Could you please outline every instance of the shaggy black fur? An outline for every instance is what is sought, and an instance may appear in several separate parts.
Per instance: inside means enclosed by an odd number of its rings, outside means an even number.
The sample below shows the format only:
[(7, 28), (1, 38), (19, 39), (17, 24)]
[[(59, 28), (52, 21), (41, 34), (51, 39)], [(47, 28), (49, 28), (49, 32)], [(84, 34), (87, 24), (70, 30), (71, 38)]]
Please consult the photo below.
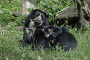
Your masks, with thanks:
[(25, 20), (24, 27), (23, 31), (24, 29), (23, 40), (20, 41), (22, 45), (23, 43), (24, 46), (29, 45), (32, 43), (33, 43), (37, 44), (37, 40), (41, 40), (42, 36), (43, 36), (43, 32), (42, 32), (40, 27), (37, 26), (44, 26), (48, 25), (48, 20), (47, 20), (49, 16), (43, 11), (37, 9), (33, 10), (32, 10), (30, 14), (29, 14)]
[[(68, 50), (73, 49), (77, 47), (77, 42), (75, 38), (70, 32), (67, 28), (63, 27), (55, 26), (45, 26), (43, 30), (45, 34), (44, 35), (47, 39), (47, 41), (46, 41), (45, 46), (46, 49), (48, 47), (52, 49), (52, 47), (55, 47), (57, 45), (61, 46), (65, 51), (70, 51)], [(46, 43), (48, 43), (50, 44), (46, 44)]]

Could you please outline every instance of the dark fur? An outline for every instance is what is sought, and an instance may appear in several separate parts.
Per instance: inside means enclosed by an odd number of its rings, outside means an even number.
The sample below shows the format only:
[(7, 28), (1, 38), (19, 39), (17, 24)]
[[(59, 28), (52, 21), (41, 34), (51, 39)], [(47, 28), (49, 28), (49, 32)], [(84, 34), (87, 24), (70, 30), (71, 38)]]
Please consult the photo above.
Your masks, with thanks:
[(30, 45), (32, 43), (37, 44), (38, 43), (37, 40), (40, 40), (43, 34), (43, 32), (42, 32), (40, 27), (37, 26), (44, 26), (48, 25), (48, 20), (47, 22), (48, 16), (45, 12), (44, 12), (40, 10), (36, 9), (34, 10), (31, 11), (31, 12), (27, 17), (25, 21), (24, 28), (24, 32), (23, 39), (24, 40), (20, 41), (22, 45), (23, 43), (26, 47), (26, 45)]
[[(45, 33), (45, 37), (47, 38), (47, 43), (51, 42), (50, 43), (51, 46), (48, 45), (50, 44), (46, 44), (45, 46), (47, 49), (47, 47), (51, 48), (56, 46), (57, 45), (61, 46), (65, 51), (69, 51), (69, 50), (77, 47), (77, 43), (75, 38), (70, 32), (67, 28), (63, 27), (53, 26), (45, 26), (43, 30)], [(46, 35), (49, 35), (48, 38)], [(48, 30), (52, 29), (51, 30), (51, 31)], [(52, 32), (52, 33), (51, 34), (51, 32)]]

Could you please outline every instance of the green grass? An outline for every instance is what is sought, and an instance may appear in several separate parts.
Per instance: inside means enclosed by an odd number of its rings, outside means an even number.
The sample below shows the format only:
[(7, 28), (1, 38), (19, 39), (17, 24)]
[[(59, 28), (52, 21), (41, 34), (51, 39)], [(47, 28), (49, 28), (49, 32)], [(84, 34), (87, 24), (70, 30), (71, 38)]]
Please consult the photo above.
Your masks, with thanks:
[(13, 32), (9, 30), (5, 31), (4, 32), (0, 31), (0, 60), (7, 60), (5, 59), (10, 60), (41, 60), (39, 59), (44, 60), (90, 60), (90, 50), (89, 52), (90, 46), (90, 27), (89, 30), (88, 30), (85, 32), (84, 33), (80, 31), (76, 32), (75, 33), (75, 29), (69, 29), (76, 38), (78, 43), (77, 48), (76, 50), (72, 50), (68, 52), (62, 50), (58, 50), (58, 47), (56, 50), (50, 51), (51, 50), (46, 51), (42, 50), (41, 52), (37, 51), (32, 51), (30, 47), (22, 48), (20, 47), (20, 43), (18, 41), (22, 39), (23, 36), (21, 32), (20, 34), (20, 31)]

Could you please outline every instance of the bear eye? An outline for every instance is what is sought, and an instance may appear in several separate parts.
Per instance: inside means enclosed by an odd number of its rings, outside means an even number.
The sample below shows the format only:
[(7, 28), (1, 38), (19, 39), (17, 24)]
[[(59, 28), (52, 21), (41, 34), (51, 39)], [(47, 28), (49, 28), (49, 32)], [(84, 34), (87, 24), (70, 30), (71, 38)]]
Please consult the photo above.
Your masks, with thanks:
[(31, 22), (35, 20), (31, 19), (30, 22), (31, 20)]
[(35, 17), (38, 17), (39, 15), (40, 14), (35, 14)]

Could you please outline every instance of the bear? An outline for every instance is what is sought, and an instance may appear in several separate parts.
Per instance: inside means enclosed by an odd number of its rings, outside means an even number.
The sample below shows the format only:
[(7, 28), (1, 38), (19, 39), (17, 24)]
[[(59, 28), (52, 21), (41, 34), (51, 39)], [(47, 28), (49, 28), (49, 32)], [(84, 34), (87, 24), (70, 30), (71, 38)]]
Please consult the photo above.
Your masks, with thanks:
[(19, 41), (21, 42), (21, 45), (25, 46), (29, 45), (33, 43), (35, 44), (39, 42), (36, 41), (39, 40), (43, 35), (43, 31), (42, 33), (41, 28), (38, 27), (40, 26), (44, 26), (48, 25), (48, 17), (50, 16), (43, 11), (38, 9), (33, 9), (35, 10), (32, 10), (30, 14), (29, 14), (25, 20), (23, 31), (24, 32), (23, 36), (23, 40)]
[[(42, 30), (43, 30), (44, 34), (44, 35), (47, 39), (46, 43), (45, 41), (45, 46), (43, 47), (48, 48), (50, 49), (55, 48), (56, 45), (58, 45), (63, 49), (66, 51), (68, 51), (72, 49), (75, 49), (77, 47), (77, 43), (76, 38), (72, 35), (74, 34), (71, 34), (69, 30), (67, 28), (63, 27), (56, 26), (50, 25), (46, 26), (44, 26)], [(50, 44), (47, 44), (48, 43)]]

